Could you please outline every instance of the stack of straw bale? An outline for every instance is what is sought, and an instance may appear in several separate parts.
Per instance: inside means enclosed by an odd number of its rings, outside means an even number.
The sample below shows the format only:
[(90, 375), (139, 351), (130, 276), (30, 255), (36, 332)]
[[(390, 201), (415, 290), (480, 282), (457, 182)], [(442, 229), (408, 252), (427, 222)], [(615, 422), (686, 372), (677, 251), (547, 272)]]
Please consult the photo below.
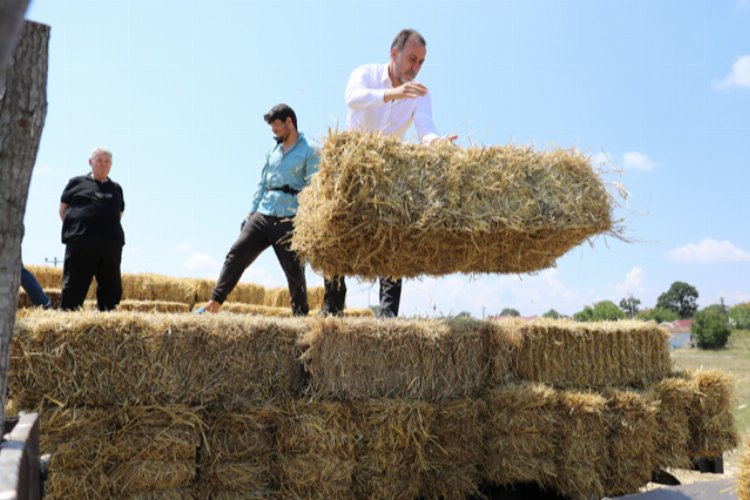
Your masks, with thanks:
[[(53, 308), (59, 308), (60, 302), (61, 292), (59, 288), (53, 289), (54, 288), (43, 289), (45, 293), (50, 300), (51, 304)], [(27, 294), (22, 288), (19, 292), (19, 300), (18, 307), (19, 309), (26, 308), (31, 308), (36, 307), (32, 303)]]
[(737, 491), (739, 500), (750, 500), (750, 433), (747, 433), (744, 438), (740, 461), (740, 467), (737, 482)]
[(373, 319), (354, 319), (347, 321), (328, 320), (315, 323), (302, 340), (305, 353), (302, 359), (309, 374), (312, 397), (326, 399), (339, 398), (348, 399), (394, 398), (434, 401), (476, 397), (481, 393), (489, 371), (490, 362), (488, 347), (490, 324), (476, 321), (436, 321), (416, 320), (383, 322)]
[[(671, 372), (662, 330), (632, 322), (577, 325), (568, 322), (508, 323), (450, 320), (292, 319), (221, 315), (200, 316), (141, 313), (62, 312), (31, 310), (18, 319), (9, 374), (11, 409), (38, 410), (42, 415), (43, 452), (54, 452), (49, 487), (52, 499), (121, 496), (147, 498), (327, 497), (460, 498), (479, 494), (481, 483), (506, 484), (531, 482), (573, 498), (634, 493), (656, 469), (686, 465), (696, 458), (719, 455), (737, 445), (731, 410), (733, 381), (718, 371)], [(608, 358), (613, 374), (603, 373), (594, 354)], [(580, 374), (589, 364), (594, 376)]]
[(601, 233), (613, 234), (612, 202), (601, 180), (593, 171), (587, 158), (574, 150), (534, 151), (528, 147), (509, 146), (465, 149), (444, 143), (428, 146), (404, 144), (396, 137), (360, 132), (331, 133), (323, 148), (319, 172), (299, 197), (300, 206), (295, 221), (293, 247), (310, 261), (313, 268), (328, 275), (357, 275), (369, 279), (386, 275), (406, 277), (463, 273), (523, 273), (553, 266), (556, 259), (588, 238)]
[(644, 387), (662, 379), (670, 373), (672, 368), (668, 347), (668, 333), (651, 322), (630, 321), (583, 323), (567, 320), (552, 320), (540, 319), (527, 322), (519, 321), (502, 321), (497, 323), (498, 331), (517, 339), (514, 355), (515, 371), (520, 379), (547, 383), (560, 387)]

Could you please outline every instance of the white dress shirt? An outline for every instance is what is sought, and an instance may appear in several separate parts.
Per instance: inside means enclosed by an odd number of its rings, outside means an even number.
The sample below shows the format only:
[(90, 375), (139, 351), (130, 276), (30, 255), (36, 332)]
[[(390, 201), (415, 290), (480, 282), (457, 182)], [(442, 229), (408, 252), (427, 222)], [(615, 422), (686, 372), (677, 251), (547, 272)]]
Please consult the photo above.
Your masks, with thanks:
[(413, 121), (421, 143), (428, 143), (439, 137), (433, 122), (430, 94), (414, 98), (397, 99), (390, 102), (384, 102), (385, 91), (393, 88), (389, 75), (387, 64), (368, 64), (356, 68), (351, 74), (345, 90), (345, 99), (348, 109), (346, 130), (356, 130), (377, 131), (389, 135), (396, 135), (403, 140), (406, 132)]

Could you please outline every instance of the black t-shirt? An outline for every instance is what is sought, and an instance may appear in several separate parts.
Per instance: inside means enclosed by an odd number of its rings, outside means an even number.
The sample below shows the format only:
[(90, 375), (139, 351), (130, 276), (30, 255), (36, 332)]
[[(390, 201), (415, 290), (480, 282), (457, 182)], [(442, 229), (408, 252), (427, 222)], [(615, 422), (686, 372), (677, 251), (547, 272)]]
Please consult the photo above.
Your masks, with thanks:
[(66, 244), (83, 236), (96, 236), (115, 239), (124, 244), (124, 234), (120, 221), (120, 214), (125, 208), (123, 192), (121, 186), (112, 180), (98, 182), (89, 175), (84, 175), (70, 179), (61, 196), (61, 202), (70, 205), (64, 215), (62, 231), (62, 242)]

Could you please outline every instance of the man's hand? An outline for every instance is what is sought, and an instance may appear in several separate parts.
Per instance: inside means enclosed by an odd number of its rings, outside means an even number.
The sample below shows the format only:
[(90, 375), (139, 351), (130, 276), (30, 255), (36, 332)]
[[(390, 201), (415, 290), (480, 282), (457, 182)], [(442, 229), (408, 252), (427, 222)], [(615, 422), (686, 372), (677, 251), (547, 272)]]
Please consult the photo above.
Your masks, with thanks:
[(384, 102), (389, 102), (400, 99), (411, 99), (426, 95), (428, 91), (427, 87), (417, 82), (412, 81), (403, 84), (395, 88), (386, 90), (384, 97)]

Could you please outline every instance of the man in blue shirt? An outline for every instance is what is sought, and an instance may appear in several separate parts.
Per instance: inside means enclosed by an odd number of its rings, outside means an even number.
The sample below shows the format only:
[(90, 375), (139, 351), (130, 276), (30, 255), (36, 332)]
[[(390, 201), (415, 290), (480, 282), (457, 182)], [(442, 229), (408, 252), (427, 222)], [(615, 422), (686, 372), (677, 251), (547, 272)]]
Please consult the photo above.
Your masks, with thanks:
[(294, 217), (298, 208), (297, 195), (309, 182), (312, 175), (317, 171), (319, 158), (316, 152), (308, 144), (303, 134), (297, 132), (297, 118), (295, 112), (285, 104), (278, 104), (264, 115), (264, 120), (270, 125), (277, 144), (267, 155), (256, 194), (253, 199), (250, 213), (243, 225), (240, 235), (228, 253), (210, 300), (196, 312), (218, 312), (221, 306), (238, 282), (245, 269), (269, 246), (273, 247), (287, 279), (293, 316), (304, 316), (309, 312), (304, 267), (296, 253), (290, 248)]

